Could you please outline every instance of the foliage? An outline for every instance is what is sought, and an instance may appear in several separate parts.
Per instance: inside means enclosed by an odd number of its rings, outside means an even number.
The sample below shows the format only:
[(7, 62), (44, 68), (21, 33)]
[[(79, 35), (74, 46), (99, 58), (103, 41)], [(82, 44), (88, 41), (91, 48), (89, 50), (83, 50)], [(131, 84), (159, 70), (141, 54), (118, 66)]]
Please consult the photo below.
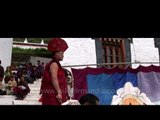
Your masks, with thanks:
[(17, 47), (13, 48), (12, 49), (12, 61), (28, 61), (31, 55), (32, 56), (43, 57), (50, 58), (51, 57), (51, 53), (47, 50), (43, 48), (29, 49), (24, 49)]

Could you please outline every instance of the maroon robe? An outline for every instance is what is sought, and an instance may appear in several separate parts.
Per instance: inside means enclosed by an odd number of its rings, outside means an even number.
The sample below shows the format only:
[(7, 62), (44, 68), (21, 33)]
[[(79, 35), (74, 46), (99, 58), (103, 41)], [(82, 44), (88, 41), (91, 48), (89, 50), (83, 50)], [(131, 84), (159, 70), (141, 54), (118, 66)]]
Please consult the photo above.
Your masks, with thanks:
[[(46, 74), (47, 71), (49, 71), (50, 66), (51, 63), (56, 62), (58, 65), (58, 71), (57, 76), (60, 88), (62, 92), (62, 102), (66, 102), (68, 100), (68, 96), (67, 83), (64, 71), (59, 62), (54, 60), (51, 61), (51, 62), (46, 65), (42, 80), (41, 88), (40, 92), (42, 95), (42, 105), (61, 105), (61, 104), (56, 97), (57, 96), (57, 92), (52, 83), (50, 72), (47, 73), (47, 75)], [(47, 76), (47, 80), (46, 78), (45, 80), (46, 77)]]

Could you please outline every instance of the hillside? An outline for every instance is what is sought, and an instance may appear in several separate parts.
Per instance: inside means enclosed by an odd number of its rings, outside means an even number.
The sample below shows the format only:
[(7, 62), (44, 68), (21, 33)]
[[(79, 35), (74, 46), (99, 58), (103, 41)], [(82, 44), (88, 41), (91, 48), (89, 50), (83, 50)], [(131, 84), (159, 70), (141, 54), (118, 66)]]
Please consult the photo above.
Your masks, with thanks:
[[(43, 39), (45, 44), (49, 43), (47, 42), (52, 38), (27, 38), (28, 42), (33, 43), (41, 43), (42, 39)], [(13, 41), (17, 41), (24, 42), (25, 38), (13, 38)]]

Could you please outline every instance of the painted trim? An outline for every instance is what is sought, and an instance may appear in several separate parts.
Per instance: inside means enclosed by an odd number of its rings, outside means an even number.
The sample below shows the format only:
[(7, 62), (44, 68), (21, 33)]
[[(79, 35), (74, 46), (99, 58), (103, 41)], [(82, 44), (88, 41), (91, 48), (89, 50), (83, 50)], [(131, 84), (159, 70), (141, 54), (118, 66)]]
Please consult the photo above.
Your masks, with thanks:
[(30, 43), (23, 43), (13, 42), (13, 45), (17, 45), (26, 46), (32, 46), (36, 47), (34, 46), (39, 47), (47, 47), (49, 45), (45, 44), (44, 45), (40, 44)]

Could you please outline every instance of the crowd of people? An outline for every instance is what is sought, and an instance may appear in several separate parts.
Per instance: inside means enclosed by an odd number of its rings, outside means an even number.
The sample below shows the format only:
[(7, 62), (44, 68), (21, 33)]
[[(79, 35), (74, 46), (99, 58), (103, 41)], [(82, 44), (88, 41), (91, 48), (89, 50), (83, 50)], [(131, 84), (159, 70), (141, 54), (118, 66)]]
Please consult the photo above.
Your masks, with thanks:
[(40, 79), (42, 79), (41, 78), (43, 74), (44, 69), (44, 65), (40, 63), (40, 60), (37, 60), (37, 64), (36, 65), (32, 65), (32, 63), (24, 64), (15, 65), (7, 66), (6, 71), (1, 65), (1, 60), (0, 63), (0, 95), (14, 95), (16, 96), (16, 100), (23, 100), (28, 93), (30, 92), (30, 88), (29, 88), (28, 84), (33, 84), (35, 80)]

